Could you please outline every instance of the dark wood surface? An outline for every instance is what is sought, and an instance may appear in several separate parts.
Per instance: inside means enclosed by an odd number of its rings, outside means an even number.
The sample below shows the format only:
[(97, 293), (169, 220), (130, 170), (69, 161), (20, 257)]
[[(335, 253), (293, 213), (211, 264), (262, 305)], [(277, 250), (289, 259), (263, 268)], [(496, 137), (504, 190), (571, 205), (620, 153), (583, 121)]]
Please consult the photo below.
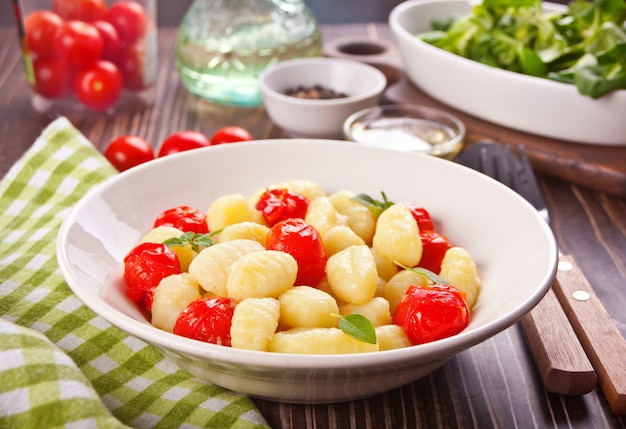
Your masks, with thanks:
[[(325, 405), (294, 405), (255, 400), (264, 416), (273, 428), (527, 428), (626, 428), (626, 418), (612, 413), (600, 389), (581, 396), (562, 396), (548, 393), (544, 390), (519, 326), (515, 325), (497, 336), (453, 357), (448, 363), (428, 377), (378, 396), (353, 402)], [(622, 334), (626, 333), (626, 202), (624, 198), (542, 174), (539, 178), (550, 209), (554, 231), (563, 251), (574, 256)], [(138, 111), (89, 120), (79, 116), (69, 118), (99, 149), (103, 149), (112, 138), (124, 134), (140, 134), (155, 145), (173, 132), (192, 128), (210, 134), (223, 125), (236, 124), (247, 128), (258, 138), (278, 138), (284, 136), (281, 130), (270, 122), (263, 108), (247, 109), (218, 106), (189, 95), (181, 84), (172, 63), (174, 29), (161, 29), (159, 36), (160, 62), (155, 106)], [(0, 28), (0, 177), (5, 173), (53, 118), (34, 112), (30, 105), (28, 89), (23, 81), (16, 34), (12, 28)], [(323, 26), (324, 40), (329, 43), (338, 38), (354, 38), (389, 43), (389, 29), (384, 23), (348, 24)], [(469, 143), (484, 131), (469, 122)], [(495, 131), (492, 137), (501, 138), (511, 134)]]

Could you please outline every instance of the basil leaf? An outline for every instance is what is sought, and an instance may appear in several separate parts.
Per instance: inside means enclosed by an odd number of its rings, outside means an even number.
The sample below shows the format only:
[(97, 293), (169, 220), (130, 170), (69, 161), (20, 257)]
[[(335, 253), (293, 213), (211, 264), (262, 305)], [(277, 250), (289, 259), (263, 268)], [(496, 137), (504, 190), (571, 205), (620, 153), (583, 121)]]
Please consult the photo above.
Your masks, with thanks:
[(354, 313), (345, 316), (335, 315), (340, 318), (338, 324), (339, 328), (346, 334), (360, 341), (375, 345), (377, 341), (375, 330), (371, 322), (364, 315)]

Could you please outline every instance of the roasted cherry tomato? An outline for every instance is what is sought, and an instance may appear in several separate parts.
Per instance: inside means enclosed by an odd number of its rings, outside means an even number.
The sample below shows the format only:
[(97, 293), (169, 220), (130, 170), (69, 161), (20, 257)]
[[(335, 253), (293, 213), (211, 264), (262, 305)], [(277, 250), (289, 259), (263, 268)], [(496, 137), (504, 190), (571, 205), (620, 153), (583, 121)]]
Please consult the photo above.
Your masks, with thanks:
[(231, 342), (230, 329), (235, 305), (228, 297), (205, 297), (192, 302), (180, 313), (173, 329), (173, 333), (181, 336), (215, 344), (226, 346), (231, 346)]
[(428, 211), (424, 208), (415, 204), (411, 203), (403, 203), (410, 211), (416, 221), (418, 225), (419, 231), (429, 231), (434, 230), (434, 226), (430, 215)]
[(81, 21), (73, 20), (64, 22), (55, 35), (55, 48), (57, 55), (66, 60), (72, 65), (78, 67), (85, 67), (90, 66), (100, 59), (104, 46), (102, 38), (96, 27), (89, 23)]
[(122, 76), (117, 67), (113, 63), (102, 60), (97, 62), (92, 66), (80, 70), (75, 77), (74, 86), (74, 91), (80, 101), (88, 107), (95, 110), (104, 110), (114, 105), (119, 98), (122, 90), (123, 82)]
[(114, 62), (118, 59), (121, 47), (121, 42), (116, 30), (110, 23), (104, 20), (97, 20), (91, 23), (98, 30), (103, 42), (103, 49), (101, 57), (102, 59)]
[(434, 284), (426, 286), (419, 286), (411, 285), (402, 299), (398, 304), (393, 316), (393, 323), (403, 328), (409, 340), (414, 345), (426, 343), (452, 336), (457, 334), (468, 326), (470, 318), (470, 312), (465, 299), (465, 293), (450, 285)]
[(44, 10), (37, 10), (27, 15), (24, 20), (24, 24), (27, 42), (29, 49), (40, 57), (52, 57), (56, 55), (55, 46), (55, 36), (57, 32), (63, 24), (62, 18), (56, 14), (52, 12)]
[(52, 8), (55, 13), (65, 20), (79, 20), (89, 22), (104, 18), (106, 14), (106, 7), (105, 0), (54, 0)]
[(249, 141), (254, 139), (251, 133), (245, 129), (241, 127), (235, 126), (226, 126), (216, 131), (213, 135), (210, 140), (210, 145), (216, 145), (226, 143), (238, 142), (245, 141)]
[(162, 279), (173, 274), (177, 274), (181, 272), (180, 264), (177, 256), (175, 252), (165, 245), (160, 243), (142, 243), (132, 249), (124, 258), (124, 277), (127, 287), (126, 293), (127, 297), (147, 310), (151, 310), (153, 298), (153, 291)]
[(56, 58), (38, 58), (33, 61), (33, 66), (35, 78), (34, 91), (44, 97), (52, 99), (61, 98), (70, 94), (72, 90), (72, 73), (71, 69), (64, 60)]
[(149, 143), (140, 137), (131, 135), (126, 135), (117, 138), (111, 142), (105, 151), (104, 154), (108, 161), (119, 171), (124, 171), (132, 167), (154, 159), (155, 157), (153, 150)]
[(131, 45), (143, 37), (146, 33), (148, 25), (148, 19), (145, 11), (142, 5), (133, 1), (122, 1), (112, 4), (106, 14), (106, 20), (114, 26), (121, 40), (123, 45)]
[(267, 234), (266, 243), (266, 248), (270, 250), (276, 250), (285, 252), (291, 254), (297, 262), (298, 268), (296, 281), (295, 285), (306, 285), (315, 287), (325, 276), (326, 254), (320, 234), (315, 228), (299, 218), (291, 218), (280, 222), (273, 226)]
[(304, 195), (284, 189), (267, 189), (260, 197), (255, 206), (257, 210), (261, 211), (264, 218), (268, 225), (272, 226), (279, 222), (289, 218), (304, 218), (308, 209), (309, 201)]
[(418, 266), (429, 270), (437, 274), (441, 271), (441, 264), (447, 250), (453, 247), (448, 238), (432, 230), (426, 230), (424, 231), (420, 231), (420, 235), (423, 248), (423, 253), (418, 265)]
[(157, 216), (152, 227), (165, 226), (169, 226), (177, 228), (185, 232), (193, 232), (201, 234), (205, 234), (209, 232), (207, 221), (207, 215), (203, 212), (195, 208), (188, 206), (179, 206), (164, 211)]
[(202, 133), (195, 131), (188, 130), (175, 133), (166, 138), (163, 142), (158, 152), (158, 157), (162, 157), (168, 155), (179, 152), (205, 147), (210, 145), (209, 139)]

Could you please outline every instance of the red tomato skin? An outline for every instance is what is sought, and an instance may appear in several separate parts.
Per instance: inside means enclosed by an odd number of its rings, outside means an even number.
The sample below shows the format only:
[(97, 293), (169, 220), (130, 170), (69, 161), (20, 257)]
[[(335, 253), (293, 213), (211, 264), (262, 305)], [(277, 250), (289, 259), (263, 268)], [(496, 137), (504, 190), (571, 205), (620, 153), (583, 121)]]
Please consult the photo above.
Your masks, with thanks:
[(202, 133), (195, 131), (188, 130), (175, 133), (166, 138), (163, 142), (158, 152), (158, 157), (166, 156), (175, 153), (205, 147), (210, 145), (209, 139)]
[(452, 245), (448, 238), (434, 231), (425, 230), (427, 231), (420, 231), (420, 237), (422, 242), (423, 250), (422, 257), (418, 263), (418, 267), (427, 269), (437, 274), (441, 271), (441, 264), (447, 250), (451, 248)]
[(419, 231), (427, 231), (434, 230), (434, 225), (431, 217), (428, 211), (424, 208), (415, 204), (411, 203), (403, 203), (410, 211), (417, 223)]
[(231, 347), (231, 342), (230, 329), (235, 305), (228, 297), (205, 297), (192, 302), (182, 311), (177, 320), (172, 333), (205, 342)]
[(106, 14), (106, 20), (112, 24), (116, 29), (121, 41), (124, 46), (131, 45), (143, 37), (146, 33), (148, 26), (148, 18), (142, 5), (133, 1), (122, 1), (114, 4), (110, 7)]
[(132, 91), (138, 91), (146, 88), (150, 86), (144, 81), (145, 59), (145, 48), (143, 43), (139, 42), (128, 46), (124, 46), (119, 50), (116, 62), (124, 78), (124, 87)]
[(36, 54), (41, 58), (50, 58), (56, 56), (55, 45), (55, 39), (57, 31), (62, 27), (63, 21), (61, 17), (54, 13), (46, 10), (37, 10), (27, 15), (24, 20), (24, 25), (27, 43), (30, 51)]
[(155, 228), (159, 226), (169, 226), (177, 228), (185, 232), (193, 232), (201, 234), (205, 234), (209, 232), (207, 221), (207, 215), (198, 209), (188, 206), (179, 206), (164, 211), (157, 216), (154, 222), (153, 227)]
[(304, 218), (308, 208), (309, 202), (307, 198), (301, 194), (284, 189), (267, 189), (260, 197), (254, 208), (261, 212), (268, 225), (272, 226), (281, 221), (291, 218)]
[(79, 20), (89, 22), (104, 18), (106, 14), (106, 5), (104, 0), (54, 0), (52, 8), (63, 20)]
[(38, 58), (33, 61), (33, 65), (35, 77), (34, 90), (37, 94), (47, 98), (54, 99), (62, 98), (71, 94), (72, 88), (72, 71), (65, 60), (54, 58)]
[(213, 135), (210, 140), (210, 145), (216, 145), (226, 143), (230, 143), (237, 142), (255, 140), (251, 133), (247, 130), (241, 127), (235, 126), (227, 126), (217, 130)]
[(124, 258), (124, 278), (127, 286), (126, 294), (129, 299), (150, 312), (153, 299), (153, 292), (163, 278), (173, 274), (177, 274), (181, 272), (180, 263), (176, 254), (170, 248), (163, 244), (159, 243), (142, 243), (132, 249)]
[(108, 21), (102, 20), (97, 20), (92, 22), (92, 25), (98, 30), (103, 42), (103, 48), (101, 58), (115, 63), (119, 56), (121, 48), (121, 42), (116, 30)]
[(126, 135), (117, 138), (110, 143), (104, 153), (107, 160), (119, 171), (124, 171), (135, 166), (149, 161), (155, 159), (154, 151), (148, 142), (138, 136)]
[(412, 345), (423, 344), (452, 336), (458, 334), (469, 324), (470, 312), (466, 302), (464, 293), (450, 285), (435, 284), (427, 286), (421, 286), (411, 285), (402, 299), (397, 306), (393, 316), (393, 323), (403, 328)]
[(56, 33), (54, 42), (57, 55), (65, 59), (72, 65), (80, 68), (89, 66), (96, 62), (100, 57), (104, 48), (104, 44), (99, 32), (93, 25), (86, 22), (74, 20), (64, 22)]
[(291, 218), (280, 222), (270, 228), (266, 240), (266, 248), (270, 250), (276, 250), (285, 252), (291, 254), (297, 262), (298, 268), (297, 276), (295, 284), (300, 285), (317, 286), (325, 276), (326, 254), (322, 240), (318, 231), (312, 226), (306, 223), (303, 219), (297, 218)]
[(88, 107), (94, 110), (104, 110), (114, 105), (120, 97), (123, 86), (123, 78), (117, 67), (113, 63), (102, 60), (90, 67), (79, 70), (74, 81), (74, 91), (81, 102)]

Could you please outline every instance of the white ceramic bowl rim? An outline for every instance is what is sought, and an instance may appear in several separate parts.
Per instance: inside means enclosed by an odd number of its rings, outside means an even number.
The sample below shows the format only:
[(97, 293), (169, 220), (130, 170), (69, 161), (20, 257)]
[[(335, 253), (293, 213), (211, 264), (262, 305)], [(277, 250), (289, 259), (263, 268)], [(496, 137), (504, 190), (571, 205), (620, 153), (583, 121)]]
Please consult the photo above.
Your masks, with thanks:
[[(384, 73), (372, 66), (349, 59), (318, 57), (312, 58), (305, 58), (282, 61), (277, 64), (262, 71), (259, 77), (259, 84), (263, 90), (270, 92), (278, 99), (298, 105), (309, 105), (313, 103), (322, 106), (328, 106), (349, 103), (369, 98), (378, 94), (385, 88), (387, 81)], [(364, 91), (348, 95), (344, 97), (329, 99), (310, 99), (294, 97), (286, 94), (283, 91), (287, 88), (280, 88), (268, 82), (269, 77), (277, 73), (293, 70), (292, 73), (297, 73), (296, 69), (312, 67), (312, 66), (323, 67), (335, 67), (340, 66), (352, 68), (356, 72), (366, 75), (373, 80), (374, 84)], [(329, 84), (325, 82), (316, 82), (327, 87)]]
[[(80, 214), (94, 199), (98, 200), (111, 189), (122, 183), (132, 182), (142, 176), (144, 169), (154, 172), (170, 167), (179, 160), (182, 164), (186, 158), (208, 152), (239, 151), (243, 154), (247, 147), (268, 151), (277, 144), (294, 145), (293, 139), (263, 140), (198, 149), (195, 153), (183, 152), (154, 160), (147, 164), (121, 173), (93, 188), (76, 204), (61, 226), (56, 246), (58, 263), (67, 283), (74, 292), (86, 305), (112, 324), (136, 337), (160, 347), (204, 359), (277, 369), (344, 368), (375, 366), (402, 362), (419, 352), (420, 359), (426, 359), (430, 356), (440, 359), (442, 355), (451, 356), (494, 335), (514, 323), (537, 304), (548, 289), (556, 269), (556, 261), (553, 270), (545, 275), (532, 294), (513, 311), (499, 318), (472, 329), (468, 329), (452, 337), (425, 344), (399, 349), (371, 353), (336, 355), (308, 355), (261, 352), (238, 349), (200, 342), (169, 333), (153, 327), (146, 321), (142, 323), (114, 308), (101, 297), (102, 293), (96, 294), (85, 288), (74, 271), (67, 250), (69, 245), (68, 234)], [(427, 157), (431, 163), (446, 163), (447, 168), (466, 169), (468, 174), (477, 175), (476, 179), (490, 186), (498, 187), (521, 205), (527, 207), (526, 211), (534, 211), (532, 206), (509, 188), (483, 175), (458, 164), (421, 154), (401, 154), (410, 157)], [(351, 143), (310, 139), (297, 139), (302, 144), (312, 144), (322, 147), (329, 153), (338, 145), (351, 145)], [(542, 234), (549, 238), (545, 252), (556, 255), (556, 243), (548, 226), (538, 218)], [(383, 154), (395, 151), (354, 145), (363, 153), (368, 152)]]

